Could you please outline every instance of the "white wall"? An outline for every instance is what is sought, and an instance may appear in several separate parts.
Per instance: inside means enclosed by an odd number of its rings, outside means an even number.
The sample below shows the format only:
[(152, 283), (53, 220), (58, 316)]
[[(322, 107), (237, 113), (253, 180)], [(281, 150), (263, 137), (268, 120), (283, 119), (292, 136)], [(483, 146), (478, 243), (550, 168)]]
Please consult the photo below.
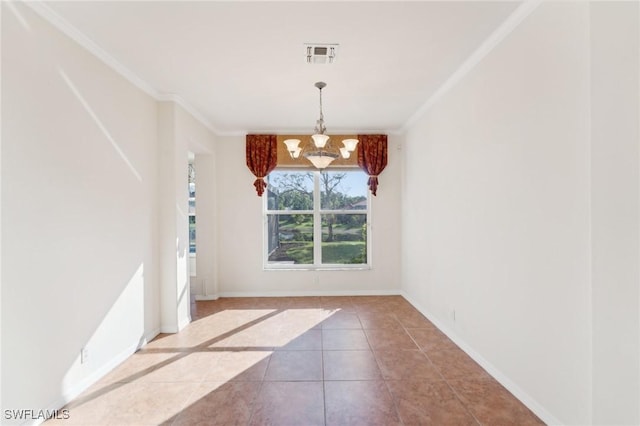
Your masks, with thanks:
[[(155, 100), (135, 88), (86, 51), (54, 29), (21, 3), (9, 5), (2, 1), (2, 244), (2, 368), (3, 409), (56, 408), (132, 352), (140, 344), (157, 333), (159, 326), (157, 239), (157, 173), (156, 136), (157, 110)], [(89, 358), (84, 365), (79, 362), (80, 349), (88, 347)]]
[(638, 3), (629, 3), (608, 15), (608, 2), (593, 6), (585, 2), (543, 3), (406, 133), (403, 205), (403, 291), (418, 306), (548, 423), (583, 424), (638, 424), (638, 358), (638, 257)]
[(640, 424), (640, 272), (639, 228), (640, 90), (640, 8), (638, 2), (614, 3), (608, 2), (591, 4), (591, 80), (592, 234), (593, 396), (593, 421), (597, 424)]
[(403, 286), (409, 296), (560, 421), (585, 424), (589, 422), (590, 380), (589, 215), (589, 148), (588, 11), (585, 3), (543, 4), (432, 109), (423, 120), (408, 132), (405, 153), (406, 164), (403, 247), (405, 255)]
[(252, 184), (255, 178), (246, 166), (245, 151), (245, 136), (239, 137), (224, 137), (218, 139), (216, 176), (218, 201), (218, 281), (220, 295), (270, 295), (398, 293), (400, 288), (399, 276), (400, 252), (400, 155), (396, 138), (389, 136), (389, 148), (388, 165), (380, 177), (380, 184), (377, 197), (372, 197), (371, 229), (372, 247), (372, 269), (363, 271), (263, 271), (263, 238), (262, 199), (258, 197)]

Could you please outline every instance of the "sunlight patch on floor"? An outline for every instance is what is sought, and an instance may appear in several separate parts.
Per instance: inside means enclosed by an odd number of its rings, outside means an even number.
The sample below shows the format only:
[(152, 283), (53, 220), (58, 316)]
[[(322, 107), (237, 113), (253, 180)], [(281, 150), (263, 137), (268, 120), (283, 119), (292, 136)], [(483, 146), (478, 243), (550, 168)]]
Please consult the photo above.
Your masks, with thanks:
[(307, 331), (317, 326), (336, 312), (335, 310), (317, 309), (288, 309), (281, 312), (217, 342), (213, 343), (210, 347), (224, 348), (239, 347), (252, 347), (275, 348), (284, 346)]
[(253, 310), (248, 309), (244, 310), (227, 310), (213, 314), (194, 322), (190, 324), (179, 333), (168, 335), (150, 342), (143, 350), (158, 349), (170, 349), (180, 347), (184, 347), (193, 348), (205, 344), (210, 341), (213, 341), (244, 327), (253, 322), (265, 316), (277, 311), (274, 309), (257, 309)]

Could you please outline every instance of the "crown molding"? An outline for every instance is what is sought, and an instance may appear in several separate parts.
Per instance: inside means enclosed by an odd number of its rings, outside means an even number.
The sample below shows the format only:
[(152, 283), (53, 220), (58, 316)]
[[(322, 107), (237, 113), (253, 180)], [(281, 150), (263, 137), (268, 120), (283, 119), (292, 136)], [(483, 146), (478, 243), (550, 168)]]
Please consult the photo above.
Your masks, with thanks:
[(57, 29), (66, 35), (99, 59), (142, 91), (156, 99), (158, 98), (159, 94), (155, 88), (150, 85), (144, 80), (123, 65), (96, 43), (75, 27), (55, 12), (43, 1), (37, 0), (24, 3), (40, 16), (51, 24)]
[[(224, 134), (224, 136), (243, 136), (247, 134), (266, 134), (289, 135), (310, 135), (313, 133), (313, 129), (309, 128), (299, 129), (301, 128), (281, 128), (277, 129), (255, 129), (236, 132), (229, 132)], [(402, 133), (396, 130), (380, 129), (361, 129), (357, 130), (353, 129), (346, 129), (340, 128), (336, 129), (332, 128), (330, 132), (326, 132), (327, 136), (338, 135), (348, 135), (371, 134), (377, 134), (398, 135)]]
[(274, 134), (278, 132), (270, 131), (261, 132), (251, 131), (247, 131), (241, 130), (239, 131), (227, 131), (219, 133), (219, 136), (224, 137), (237, 137), (241, 136), (243, 137), (248, 134)]
[(406, 133), (408, 129), (412, 126), (451, 89), (455, 86), (470, 72), (496, 47), (516, 28), (539, 6), (542, 0), (525, 0), (520, 6), (505, 19), (502, 24), (487, 37), (484, 41), (460, 66), (427, 100), (405, 123), (396, 133)]
[(216, 135), (220, 134), (210, 121), (205, 118), (203, 114), (179, 96), (174, 94), (168, 94), (162, 93), (125, 66), (112, 56), (104, 49), (66, 20), (54, 11), (42, 0), (23, 2), (38, 15), (100, 60), (136, 87), (153, 98), (157, 101), (172, 101), (179, 105), (188, 112), (198, 121)]

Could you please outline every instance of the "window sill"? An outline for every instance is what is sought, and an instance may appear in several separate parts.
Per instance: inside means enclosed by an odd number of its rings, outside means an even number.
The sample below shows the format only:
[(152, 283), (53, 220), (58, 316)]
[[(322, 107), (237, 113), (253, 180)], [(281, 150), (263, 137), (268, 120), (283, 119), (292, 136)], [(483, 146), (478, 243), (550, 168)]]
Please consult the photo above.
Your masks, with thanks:
[(328, 271), (366, 271), (372, 269), (370, 265), (344, 266), (333, 265), (327, 266), (299, 265), (300, 266), (292, 265), (285, 265), (273, 266), (272, 265), (263, 267), (264, 271)]

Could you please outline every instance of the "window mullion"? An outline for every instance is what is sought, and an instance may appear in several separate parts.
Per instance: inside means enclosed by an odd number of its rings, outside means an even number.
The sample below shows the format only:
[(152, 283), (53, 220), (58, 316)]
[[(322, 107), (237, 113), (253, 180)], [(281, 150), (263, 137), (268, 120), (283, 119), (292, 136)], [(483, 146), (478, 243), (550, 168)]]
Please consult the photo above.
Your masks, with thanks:
[(322, 226), (321, 220), (320, 209), (321, 202), (320, 185), (320, 172), (314, 172), (314, 198), (313, 196), (314, 207), (314, 265), (317, 266), (321, 265)]

